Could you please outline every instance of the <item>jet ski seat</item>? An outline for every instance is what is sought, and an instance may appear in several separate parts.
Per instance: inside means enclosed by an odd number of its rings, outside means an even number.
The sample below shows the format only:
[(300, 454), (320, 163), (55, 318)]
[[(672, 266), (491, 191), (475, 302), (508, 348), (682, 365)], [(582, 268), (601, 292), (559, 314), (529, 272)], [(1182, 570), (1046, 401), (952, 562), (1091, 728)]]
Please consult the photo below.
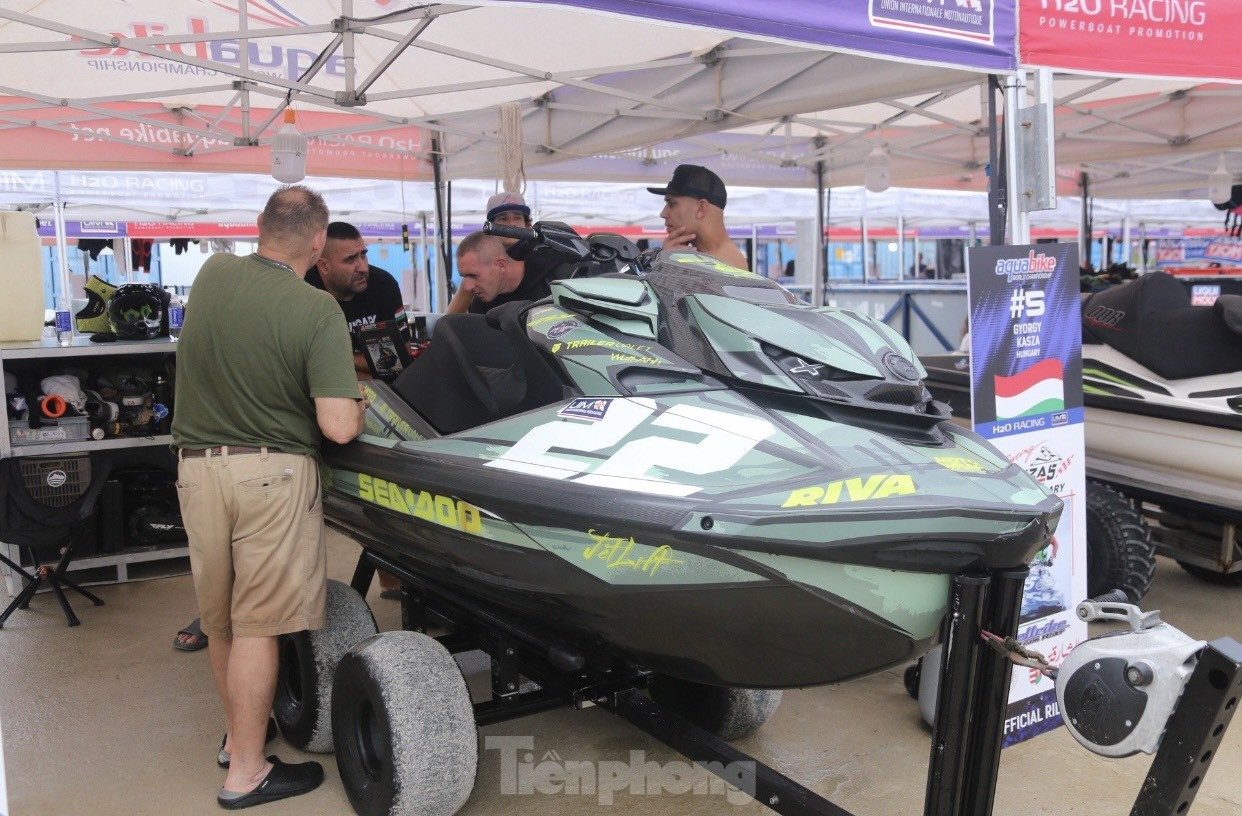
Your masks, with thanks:
[(1164, 378), (1172, 380), (1242, 371), (1242, 307), (1239, 296), (1222, 295), (1213, 307), (1193, 306), (1187, 289), (1171, 275), (1158, 271), (1091, 295), (1083, 303), (1082, 331), (1084, 343), (1105, 343)]
[(525, 338), (525, 328), (521, 319), (531, 303), (523, 301), (500, 306), (485, 315), (469, 314), (444, 315), (437, 322), (433, 341), (393, 382), (393, 389), (440, 433), (451, 434), (554, 402), (565, 393), (565, 388), (551, 366)]

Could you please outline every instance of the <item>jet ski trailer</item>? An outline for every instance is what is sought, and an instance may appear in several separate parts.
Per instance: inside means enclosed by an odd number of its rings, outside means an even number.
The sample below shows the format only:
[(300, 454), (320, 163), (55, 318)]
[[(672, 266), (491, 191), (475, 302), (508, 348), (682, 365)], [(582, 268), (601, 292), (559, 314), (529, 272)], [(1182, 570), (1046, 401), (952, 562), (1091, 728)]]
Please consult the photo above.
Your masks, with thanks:
[[(561, 705), (601, 705), (684, 752), (780, 813), (844, 813), (839, 808), (727, 745), (768, 719), (783, 688), (838, 682), (908, 661), (943, 636), (946, 647), (942, 703), (927, 789), (927, 814), (988, 813), (994, 789), (1010, 661), (979, 646), (979, 629), (1014, 635), (1027, 561), (1054, 529), (1062, 502), (970, 431), (956, 427), (922, 385), (923, 370), (903, 339), (877, 321), (845, 311), (806, 307), (774, 283), (691, 252), (671, 252), (628, 274), (600, 274), (592, 264), (553, 284), (551, 300), (439, 318), (430, 347), (392, 384), (370, 383), (365, 433), (351, 445), (325, 450), (324, 517), (364, 547), (351, 586), (330, 582), (326, 628), (283, 638), (275, 712), (287, 740), (312, 750), (336, 750), (345, 790), (358, 813), (454, 813), (470, 795), (477, 763), (477, 726)], [(363, 598), (376, 568), (390, 572), (404, 584), (403, 631), (379, 633)], [(565, 249), (574, 260), (621, 262), (634, 258), (628, 246), (605, 239), (585, 241), (566, 228), (509, 234)], [(491, 698), (475, 703), (453, 657), (478, 649), (491, 659)]]

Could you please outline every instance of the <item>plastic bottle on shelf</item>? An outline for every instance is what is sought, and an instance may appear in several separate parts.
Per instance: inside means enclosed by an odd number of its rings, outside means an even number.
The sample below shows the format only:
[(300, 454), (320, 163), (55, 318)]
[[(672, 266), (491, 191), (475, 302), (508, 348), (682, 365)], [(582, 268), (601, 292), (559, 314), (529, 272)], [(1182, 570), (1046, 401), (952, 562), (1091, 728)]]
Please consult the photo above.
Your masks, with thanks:
[(178, 340), (183, 325), (184, 317), (184, 304), (179, 295), (173, 293), (169, 304), (168, 325), (170, 338), (174, 341)]
[(55, 326), (57, 341), (60, 346), (71, 346), (73, 339), (73, 314), (71, 304), (68, 297), (62, 295), (57, 300), (55, 315)]

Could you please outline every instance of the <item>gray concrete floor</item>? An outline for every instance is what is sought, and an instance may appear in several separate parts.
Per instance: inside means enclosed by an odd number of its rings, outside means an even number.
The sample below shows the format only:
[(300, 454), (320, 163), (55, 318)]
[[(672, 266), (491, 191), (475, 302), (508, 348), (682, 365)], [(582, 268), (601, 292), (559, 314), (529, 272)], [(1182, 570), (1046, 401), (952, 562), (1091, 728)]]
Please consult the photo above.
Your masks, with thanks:
[[(40, 594), (28, 610), (16, 612), (0, 633), (0, 711), (10, 815), (16, 816), (163, 816), (219, 813), (213, 797), (224, 776), (213, 762), (223, 723), (205, 652), (181, 653), (170, 647), (174, 632), (196, 615), (190, 578), (183, 576), (97, 588), (105, 607), (73, 600), (83, 625), (69, 629), (52, 597)], [(843, 685), (787, 692), (773, 721), (738, 745), (859, 816), (915, 816), (921, 814), (930, 734), (903, 688), (899, 669)], [(995, 814), (1128, 814), (1151, 759), (1143, 755), (1113, 761), (1087, 753), (1061, 728), (1003, 752)], [(503, 793), (500, 751), (482, 750), (475, 789), (462, 814), (753, 814), (771, 812), (753, 803), (733, 804), (723, 795), (618, 793), (610, 806), (593, 797), (553, 793)], [(539, 760), (552, 751), (560, 760), (629, 762), (635, 750), (647, 761), (668, 764), (680, 756), (600, 709), (555, 711), (483, 729), (482, 735), (530, 737)], [(1242, 589), (1207, 585), (1191, 578), (1163, 558), (1146, 609), (1162, 609), (1164, 618), (1196, 638), (1242, 637)], [(1234, 722), (1190, 812), (1198, 816), (1236, 816), (1242, 808), (1242, 722)], [(351, 814), (332, 756), (319, 756), (328, 775), (325, 784), (311, 795), (263, 806), (263, 814)], [(330, 534), (331, 576), (348, 581), (358, 551), (352, 541)], [(378, 599), (373, 589), (371, 600), (382, 630), (398, 628), (398, 604)], [(278, 738), (271, 749), (287, 761), (309, 758)]]

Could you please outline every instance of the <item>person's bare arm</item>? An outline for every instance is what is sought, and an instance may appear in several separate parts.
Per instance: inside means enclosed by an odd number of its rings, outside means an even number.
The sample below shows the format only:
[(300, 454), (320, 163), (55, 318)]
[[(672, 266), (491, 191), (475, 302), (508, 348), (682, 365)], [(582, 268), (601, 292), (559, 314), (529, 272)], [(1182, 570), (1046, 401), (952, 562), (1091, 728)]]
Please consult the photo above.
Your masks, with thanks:
[(359, 379), (372, 379), (366, 356), (358, 351), (353, 354), (355, 371)]
[(317, 423), (324, 437), (339, 444), (346, 444), (362, 432), (365, 403), (351, 398), (331, 397), (314, 397)]
[(453, 297), (446, 310), (446, 314), (462, 314), (468, 312), (472, 301), (472, 293), (466, 290), (465, 287), (459, 287)]

